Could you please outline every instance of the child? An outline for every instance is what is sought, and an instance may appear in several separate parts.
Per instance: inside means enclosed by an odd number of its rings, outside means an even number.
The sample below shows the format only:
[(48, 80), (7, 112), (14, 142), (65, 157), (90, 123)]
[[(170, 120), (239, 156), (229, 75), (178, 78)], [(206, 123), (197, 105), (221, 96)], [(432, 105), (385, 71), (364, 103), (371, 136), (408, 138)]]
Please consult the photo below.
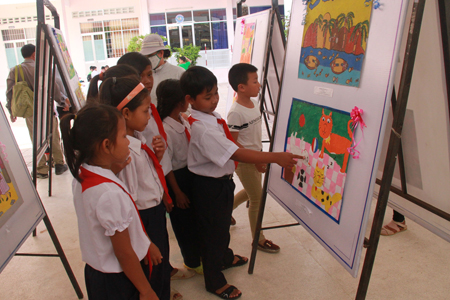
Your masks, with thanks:
[[(111, 170), (113, 165), (127, 160), (129, 154), (125, 123), (124, 119), (117, 109), (102, 105), (87, 105), (79, 111), (77, 115), (71, 114), (66, 115), (61, 121), (61, 131), (67, 163), (74, 178), (73, 185), (74, 203), (77, 215), (81, 250), (83, 259), (86, 263), (85, 272), (86, 287), (89, 299), (159, 299), (148, 282), (149, 267), (144, 259), (149, 250), (154, 264), (161, 263), (161, 255), (155, 244), (151, 243), (142, 226), (135, 204), (123, 182), (118, 179)], [(69, 127), (73, 119), (73, 128)]]
[(163, 81), (159, 84), (156, 92), (158, 99), (157, 108), (159, 114), (163, 120), (164, 128), (167, 134), (167, 152), (172, 164), (172, 171), (166, 177), (169, 184), (169, 192), (171, 197), (174, 202), (174, 206), (170, 215), (173, 230), (177, 239), (184, 261), (185, 267), (198, 273), (203, 274), (200, 257), (199, 240), (194, 211), (189, 202), (192, 197), (192, 174), (187, 167), (187, 153), (190, 136), (190, 128), (189, 123), (180, 115), (187, 110), (189, 104), (185, 100), (181, 89), (179, 80), (173, 79), (168, 79)]
[(122, 169), (117, 175), (126, 185), (135, 201), (145, 229), (152, 242), (156, 244), (160, 250), (163, 258), (162, 263), (153, 268), (150, 283), (155, 292), (161, 300), (171, 300), (170, 293), (169, 241), (166, 227), (165, 206), (162, 200), (164, 193), (168, 193), (163, 171), (159, 161), (165, 150), (165, 144), (160, 136), (153, 137), (151, 144), (153, 151), (148, 147), (148, 143), (141, 133), (146, 129), (150, 116), (149, 108), (151, 103), (148, 91), (137, 77), (123, 77), (121, 78), (109, 78), (102, 83), (100, 94), (101, 99), (110, 99), (110, 104), (118, 109), (125, 118), (127, 138), (130, 142), (130, 150), (131, 162)]
[[(149, 92), (153, 89), (153, 83), (154, 83), (152, 67), (149, 58), (137, 52), (129, 52), (121, 57), (118, 61), (116, 68), (128, 66), (136, 70), (141, 81)], [(152, 102), (150, 112), (151, 118), (146, 128), (142, 133), (147, 141), (151, 141), (157, 135), (160, 139), (162, 136), (167, 144), (167, 138), (162, 121), (154, 104)], [(175, 268), (170, 265), (171, 275), (171, 279), (183, 279), (190, 278), (196, 274), (193, 272), (183, 272), (177, 268)], [(172, 165), (169, 157), (166, 152), (160, 162), (163, 168), (164, 175), (167, 175), (172, 169)], [(113, 76), (118, 73), (117, 77), (123, 76), (123, 69), (121, 70), (112, 70), (106, 73), (106, 78)], [(173, 207), (173, 203), (168, 203), (165, 196), (163, 200), (166, 206), (166, 209), (169, 213)], [(178, 299), (180, 295), (174, 289), (173, 293)], [(148, 146), (151, 147), (150, 143)]]
[(206, 290), (224, 299), (237, 299), (243, 294), (236, 287), (229, 285), (221, 271), (228, 268), (244, 265), (248, 262), (247, 258), (237, 255), (229, 248), (230, 236), (229, 232), (235, 187), (232, 177), (235, 169), (235, 162), (258, 163), (270, 163), (275, 162), (283, 167), (292, 168), (296, 162), (294, 159), (303, 157), (289, 153), (267, 153), (238, 147), (233, 141), (225, 121), (214, 111), (218, 103), (219, 98), (216, 78), (212, 72), (202, 67), (191, 67), (181, 77), (180, 82), (186, 100), (191, 104), (192, 110), (191, 138), (188, 151), (188, 168), (193, 174), (193, 196), (191, 200), (196, 213), (202, 245), (202, 257)]
[[(240, 63), (233, 66), (229, 71), (228, 77), (230, 85), (237, 94), (237, 99), (232, 105), (228, 115), (228, 125), (230, 129), (231, 135), (239, 147), (258, 151), (262, 151), (261, 113), (257, 103), (250, 98), (257, 97), (261, 86), (258, 80), (257, 68), (252, 65), (245, 63)], [(245, 202), (249, 201), (248, 213), (252, 235), (253, 239), (254, 238), (261, 197), (262, 196), (261, 173), (265, 173), (266, 168), (265, 164), (256, 164), (239, 163), (236, 172), (244, 188), (235, 195), (233, 209)], [(259, 238), (258, 249), (270, 253), (276, 253), (280, 251), (280, 247), (264, 237), (261, 231)]]

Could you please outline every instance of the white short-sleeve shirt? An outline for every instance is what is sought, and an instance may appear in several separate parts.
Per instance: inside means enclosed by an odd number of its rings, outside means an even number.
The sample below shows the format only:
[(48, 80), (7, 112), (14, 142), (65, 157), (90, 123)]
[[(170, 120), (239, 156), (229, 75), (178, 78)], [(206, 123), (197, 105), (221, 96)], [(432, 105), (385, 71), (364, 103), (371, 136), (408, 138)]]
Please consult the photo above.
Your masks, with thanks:
[(252, 108), (248, 108), (236, 102), (233, 103), (231, 107), (227, 117), (227, 121), (230, 132), (237, 132), (239, 133), (237, 141), (239, 143), (245, 148), (260, 151), (262, 150), (262, 137), (261, 118), (261, 114), (260, 110), (256, 101), (252, 100), (254, 107)]
[[(152, 150), (153, 150), (152, 144), (152, 140), (154, 136), (161, 135), (158, 126), (152, 113), (150, 107), (150, 111), (151, 117), (145, 129), (142, 133), (143, 137), (146, 139), (146, 143), (148, 147)], [(164, 173), (164, 175), (167, 175), (172, 169), (172, 165), (166, 149), (166, 150), (160, 163), (163, 169)]]
[(129, 147), (130, 151), (131, 161), (126, 167), (117, 174), (120, 180), (125, 183), (139, 210), (143, 210), (157, 206), (161, 201), (164, 191), (164, 190), (153, 163), (151, 159), (143, 149), (141, 149), (141, 144), (147, 142), (140, 132), (135, 131), (135, 137), (127, 136), (130, 142)]
[[(74, 204), (78, 221), (80, 247), (83, 261), (95, 269), (105, 273), (117, 273), (123, 271), (121, 266), (114, 252), (110, 237), (114, 235), (116, 231), (122, 232), (127, 228), (130, 236), (131, 245), (139, 260), (144, 259), (150, 245), (150, 241), (144, 231), (137, 211), (130, 197), (118, 186), (115, 183), (107, 182), (88, 188), (83, 193), (81, 183), (74, 179), (72, 186)], [(89, 171), (100, 175), (117, 183), (127, 190), (126, 185), (117, 178), (112, 171), (104, 168), (83, 164), (82, 167)]]
[(180, 123), (170, 117), (166, 117), (163, 122), (164, 128), (167, 135), (168, 141), (167, 140), (168, 146), (167, 151), (170, 159), (172, 163), (172, 170), (177, 170), (183, 168), (187, 166), (187, 155), (189, 142), (185, 132), (186, 128), (190, 134), (190, 126), (188, 122), (180, 115), (179, 116)]
[(217, 120), (222, 118), (219, 114), (215, 112), (211, 115), (192, 109), (192, 117), (197, 120), (191, 124), (191, 139), (188, 151), (188, 169), (195, 174), (204, 176), (217, 178), (234, 173), (235, 167), (234, 161), (230, 159), (239, 147), (227, 138), (222, 125), (217, 123)]

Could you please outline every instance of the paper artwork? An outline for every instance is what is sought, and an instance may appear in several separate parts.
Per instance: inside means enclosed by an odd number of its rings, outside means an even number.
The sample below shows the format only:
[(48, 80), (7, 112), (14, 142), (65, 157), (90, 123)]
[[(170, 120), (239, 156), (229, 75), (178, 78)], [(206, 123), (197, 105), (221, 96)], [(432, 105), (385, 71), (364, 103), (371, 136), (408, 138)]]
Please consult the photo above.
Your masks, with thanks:
[(348, 149), (351, 145), (352, 138), (352, 121), (349, 113), (318, 105), (313, 104), (294, 98), (292, 103), (285, 142), (285, 151), (304, 156), (304, 160), (299, 160), (293, 169), (283, 169), (282, 178), (286, 181), (298, 192), (338, 223), (340, 218), (349, 158)]
[(331, 1), (327, 0), (313, 0), (308, 2), (304, 28), (303, 37), (298, 74), (298, 78), (356, 87), (360, 85), (360, 80), (369, 34), (369, 27), (372, 8), (372, 1), (360, 0)]
[(243, 24), (244, 28), (243, 35), (241, 50), (240, 63), (246, 63), (251, 64), (252, 56), (256, 26), (256, 22), (253, 23)]
[(66, 44), (62, 35), (59, 33), (53, 30), (55, 37), (61, 52), (67, 69), (69, 74), (69, 78), (72, 79), (75, 75), (76, 74), (70, 55)]
[(3, 151), (0, 155), (0, 214), (0, 229), (14, 213), (23, 204), (23, 200), (20, 195), (19, 191), (16, 186), (12, 173), (7, 160)]

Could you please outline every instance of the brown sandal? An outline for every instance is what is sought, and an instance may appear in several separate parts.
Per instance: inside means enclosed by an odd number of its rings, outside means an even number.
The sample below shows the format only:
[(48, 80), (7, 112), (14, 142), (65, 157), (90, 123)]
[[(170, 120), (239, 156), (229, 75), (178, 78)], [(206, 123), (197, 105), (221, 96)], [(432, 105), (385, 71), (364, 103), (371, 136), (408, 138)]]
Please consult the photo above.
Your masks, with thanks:
[(380, 234), (384, 236), (390, 236), (398, 233), (407, 230), (407, 225), (405, 224), (405, 220), (402, 222), (396, 222), (392, 220), (387, 224), (382, 227)]

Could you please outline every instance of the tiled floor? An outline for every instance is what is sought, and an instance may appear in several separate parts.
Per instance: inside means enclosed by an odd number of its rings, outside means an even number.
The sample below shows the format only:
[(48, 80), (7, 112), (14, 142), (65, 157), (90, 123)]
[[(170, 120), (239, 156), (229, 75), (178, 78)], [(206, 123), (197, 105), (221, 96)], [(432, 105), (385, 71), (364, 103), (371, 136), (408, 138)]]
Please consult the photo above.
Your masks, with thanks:
[[(332, 299), (339, 300), (354, 299), (358, 288), (359, 278), (354, 278), (347, 273), (315, 239), (300, 226), (266, 231), (265, 236), (281, 246), (280, 254), (257, 253), (254, 275), (247, 274), (247, 266), (231, 269), (224, 272), (229, 282), (239, 287), (243, 292), (241, 299), (267, 299), (286, 300)], [(408, 219), (408, 230), (396, 236), (388, 237), (381, 237), (368, 291), (367, 299), (450, 299), (450, 244)], [(78, 299), (59, 259), (42, 257), (14, 257), (0, 275), (0, 299), (4, 300), (43, 299)], [(61, 176), (53, 176), (53, 197), (47, 197), (47, 180), (38, 180), (38, 190), (43, 203), (86, 299), (83, 271), (84, 264), (81, 260), (78, 241), (77, 223), (71, 196), (71, 174), (67, 172)], [(249, 256), (251, 251), (251, 237), (245, 205), (241, 205), (233, 212), (238, 224), (231, 228), (231, 246), (237, 254)], [(183, 294), (185, 300), (219, 299), (205, 291), (202, 276), (196, 275), (192, 279), (173, 281), (173, 287)], [(38, 237), (29, 237), (19, 252), (46, 253), (54, 253), (55, 251), (45, 227), (42, 222), (37, 228)], [(294, 222), (291, 216), (269, 196), (264, 217), (264, 226), (286, 224)], [(30, 161), (31, 147), (25, 123), (22, 118), (12, 126), (26, 160)], [(219, 89), (222, 101), (217, 109), (224, 116), (227, 85), (224, 81), (225, 70), (215, 70), (220, 82)], [(182, 267), (182, 261), (176, 241), (169, 225), (172, 264), (177, 267)], [(386, 223), (391, 218), (392, 210), (386, 212)], [(235, 179), (237, 185), (236, 192), (240, 190), (240, 183)], [(4, 91), (0, 90), (0, 95), (4, 95)], [(362, 265), (365, 252), (363, 249)]]

